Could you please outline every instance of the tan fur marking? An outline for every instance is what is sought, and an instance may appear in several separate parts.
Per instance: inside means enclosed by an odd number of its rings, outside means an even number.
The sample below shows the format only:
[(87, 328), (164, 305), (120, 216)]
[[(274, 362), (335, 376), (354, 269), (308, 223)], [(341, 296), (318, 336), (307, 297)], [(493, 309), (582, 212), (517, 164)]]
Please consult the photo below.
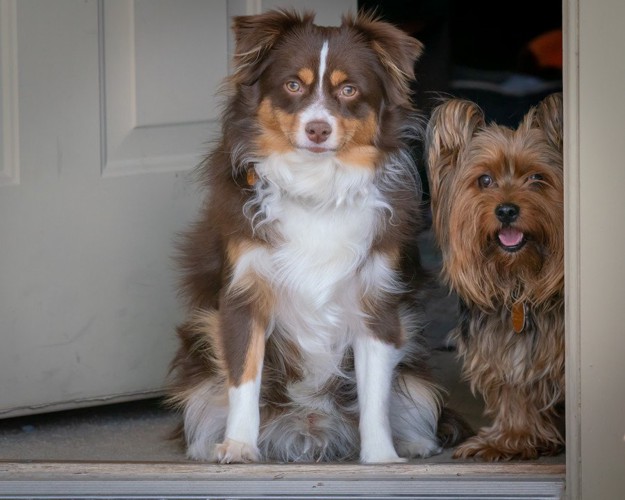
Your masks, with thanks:
[(258, 153), (261, 155), (268, 155), (272, 153), (285, 153), (294, 150), (289, 137), (293, 135), (297, 123), (297, 119), (295, 115), (291, 115), (280, 110), (274, 108), (269, 98), (265, 98), (261, 103), (258, 110), (258, 121), (261, 126), (261, 133), (257, 140)]
[[(267, 312), (273, 307), (274, 302), (272, 289), (268, 283), (255, 272), (251, 271), (242, 276), (236, 283), (232, 283), (229, 293), (236, 295), (246, 293), (248, 296), (249, 303), (253, 304), (255, 309), (263, 311), (260, 315), (266, 320), (268, 320)], [(247, 240), (231, 241), (228, 242), (226, 252), (228, 261), (234, 267), (244, 254), (261, 246), (251, 241)]]
[(343, 133), (343, 147), (337, 156), (340, 160), (350, 164), (367, 167), (374, 167), (379, 157), (379, 152), (373, 144), (377, 133), (378, 124), (374, 113), (372, 111), (364, 120), (354, 119), (341, 119), (340, 126)]
[(330, 81), (333, 86), (336, 87), (342, 83), (347, 80), (347, 74), (341, 70), (336, 69), (338, 70), (333, 70), (330, 76)]
[(262, 361), (264, 356), (265, 346), (265, 327), (255, 320), (253, 322), (250, 341), (246, 355), (243, 373), (241, 379), (241, 384), (255, 380), (259, 375), (259, 370), (262, 365)]
[(356, 147), (347, 148), (342, 151), (336, 156), (345, 163), (356, 166), (368, 167), (373, 168), (379, 156), (379, 152), (374, 146), (354, 146)]
[(240, 259), (242, 255), (251, 249), (253, 245), (250, 241), (244, 240), (229, 240), (226, 249), (227, 260), (231, 265), (235, 265)]
[[(249, 339), (246, 348), (245, 358), (241, 376), (235, 385), (239, 385), (256, 378), (264, 356), (265, 342), (265, 333), (274, 304), (273, 292), (268, 283), (254, 272), (250, 272), (243, 277), (232, 292), (245, 295), (250, 304), (251, 326), (248, 333)], [(232, 386), (234, 381), (229, 381)]]
[(306, 67), (299, 70), (298, 75), (299, 79), (306, 85), (311, 86), (314, 80), (314, 72), (309, 68)]

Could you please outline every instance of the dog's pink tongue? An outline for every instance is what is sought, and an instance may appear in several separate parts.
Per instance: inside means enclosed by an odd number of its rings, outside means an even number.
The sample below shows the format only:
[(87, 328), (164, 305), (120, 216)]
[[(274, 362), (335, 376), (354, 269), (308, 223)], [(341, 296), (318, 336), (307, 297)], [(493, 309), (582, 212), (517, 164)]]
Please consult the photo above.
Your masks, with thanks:
[(515, 228), (504, 228), (499, 232), (498, 236), (500, 241), (504, 246), (511, 247), (520, 244), (523, 239), (523, 233)]

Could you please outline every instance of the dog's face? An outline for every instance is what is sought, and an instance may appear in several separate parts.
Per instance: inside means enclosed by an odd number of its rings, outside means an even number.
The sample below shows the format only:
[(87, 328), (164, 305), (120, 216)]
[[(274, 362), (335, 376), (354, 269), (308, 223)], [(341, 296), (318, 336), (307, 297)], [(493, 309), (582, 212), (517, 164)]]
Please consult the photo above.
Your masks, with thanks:
[(346, 17), (339, 28), (320, 27), (313, 24), (311, 15), (300, 16), (287, 10), (256, 16), (235, 18), (234, 26), (237, 43), (236, 67), (232, 80), (240, 93), (244, 94), (250, 115), (254, 115), (257, 121), (254, 154), (263, 158), (272, 154), (297, 152), (303, 156), (335, 156), (344, 163), (359, 165), (373, 165), (380, 150), (397, 144), (384, 144), (385, 136), (396, 140), (397, 133), (380, 134), (383, 125), (393, 128), (390, 110), (399, 107), (408, 108), (407, 89), (409, 80), (413, 75), (413, 65), (421, 50), (421, 43), (397, 29), (366, 16)]
[(486, 126), (481, 111), (475, 104), (460, 100), (448, 101), (435, 111), (429, 129), (429, 165), (434, 225), (444, 256), (444, 271), (448, 279), (461, 296), (485, 307), (521, 299), (542, 301), (561, 288), (563, 263), (563, 215), (562, 110), (560, 94), (550, 96), (535, 109), (531, 110), (516, 130), (492, 124)]

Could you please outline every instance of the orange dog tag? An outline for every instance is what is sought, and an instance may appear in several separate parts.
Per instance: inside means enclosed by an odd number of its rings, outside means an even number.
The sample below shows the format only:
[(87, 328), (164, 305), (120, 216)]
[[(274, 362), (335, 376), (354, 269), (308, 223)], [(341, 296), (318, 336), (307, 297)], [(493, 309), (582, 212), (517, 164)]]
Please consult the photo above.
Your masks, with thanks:
[(254, 168), (249, 168), (251, 169), (248, 169), (246, 174), (247, 176), (247, 182), (249, 186), (254, 186), (257, 180), (257, 177)]
[(526, 323), (527, 308), (525, 302), (516, 302), (512, 307), (512, 323), (515, 333), (522, 333), (525, 327)]

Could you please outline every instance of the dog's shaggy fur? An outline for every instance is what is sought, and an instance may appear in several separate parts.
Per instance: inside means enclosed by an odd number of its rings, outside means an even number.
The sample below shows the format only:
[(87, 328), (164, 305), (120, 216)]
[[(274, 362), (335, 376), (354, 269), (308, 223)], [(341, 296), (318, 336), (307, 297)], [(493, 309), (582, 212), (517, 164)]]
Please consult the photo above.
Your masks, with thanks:
[(462, 430), (452, 418), (441, 423), (441, 393), (428, 374), (427, 353), (421, 341), (422, 320), (419, 310), (428, 278), (420, 266), (416, 242), (420, 213), (420, 190), (408, 143), (418, 123), (407, 95), (414, 64), (423, 49), (418, 41), (369, 15), (345, 16), (340, 27), (315, 26), (312, 13), (273, 11), (259, 15), (234, 18), (236, 49), (233, 74), (228, 81), (221, 138), (199, 172), (210, 193), (197, 222), (185, 236), (180, 250), (184, 276), (182, 290), (189, 306), (188, 320), (178, 328), (181, 346), (172, 366), (174, 375), (170, 400), (183, 412), (183, 433), (190, 458), (220, 462), (349, 460), (359, 458), (363, 462), (391, 462), (438, 453), (443, 443), (452, 443)]
[(527, 113), (517, 130), (486, 123), (478, 105), (465, 100), (449, 99), (434, 110), (427, 131), (429, 177), (432, 199), (433, 226), (443, 257), (442, 277), (461, 300), (460, 322), (453, 334), (463, 361), (464, 373), (472, 388), (484, 397), (486, 413), (494, 422), (457, 448), (454, 456), (462, 458), (475, 456), (488, 460), (520, 458), (525, 459), (557, 453), (564, 447), (560, 425), (561, 407), (564, 397), (564, 356), (562, 95), (556, 92)]

